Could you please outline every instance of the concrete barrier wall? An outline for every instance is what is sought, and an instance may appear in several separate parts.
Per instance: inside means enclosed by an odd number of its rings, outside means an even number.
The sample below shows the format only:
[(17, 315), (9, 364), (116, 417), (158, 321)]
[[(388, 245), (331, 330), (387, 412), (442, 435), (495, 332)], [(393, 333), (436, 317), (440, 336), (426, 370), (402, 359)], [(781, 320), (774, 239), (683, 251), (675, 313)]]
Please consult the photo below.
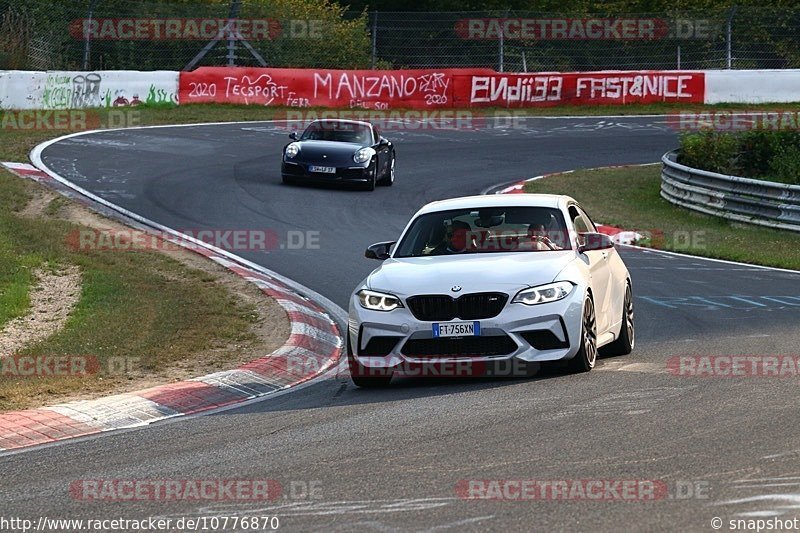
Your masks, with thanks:
[(800, 70), (710, 70), (705, 72), (705, 104), (732, 103), (784, 103), (800, 101)]
[(140, 103), (183, 103), (218, 102), (303, 107), (312, 105), (349, 108), (388, 109), (400, 107), (431, 108), (496, 106), (514, 108), (570, 104), (595, 105), (661, 102), (694, 103), (783, 103), (800, 101), (800, 70), (620, 71), (609, 71), (585, 73), (498, 73), (485, 69), (471, 69), (359, 71), (304, 69), (255, 69), (215, 67), (188, 72), (90, 71), (0, 71), (0, 109), (58, 109), (136, 105)]
[(144, 103), (177, 103), (179, 73), (172, 71), (141, 72), (137, 71), (96, 71), (90, 72), (68, 71), (0, 71), (0, 109), (73, 109), (95, 107), (115, 107), (133, 105)]

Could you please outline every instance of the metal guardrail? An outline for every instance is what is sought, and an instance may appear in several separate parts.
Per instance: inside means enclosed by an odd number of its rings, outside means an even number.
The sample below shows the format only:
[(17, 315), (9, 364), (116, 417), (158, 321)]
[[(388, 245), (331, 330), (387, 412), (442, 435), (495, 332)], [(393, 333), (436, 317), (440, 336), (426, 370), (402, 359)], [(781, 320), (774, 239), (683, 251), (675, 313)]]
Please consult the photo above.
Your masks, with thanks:
[(664, 199), (676, 205), (704, 213), (737, 221), (793, 231), (800, 232), (800, 186), (772, 182), (720, 174), (693, 168), (677, 163), (677, 149), (666, 153), (662, 158), (661, 195)]

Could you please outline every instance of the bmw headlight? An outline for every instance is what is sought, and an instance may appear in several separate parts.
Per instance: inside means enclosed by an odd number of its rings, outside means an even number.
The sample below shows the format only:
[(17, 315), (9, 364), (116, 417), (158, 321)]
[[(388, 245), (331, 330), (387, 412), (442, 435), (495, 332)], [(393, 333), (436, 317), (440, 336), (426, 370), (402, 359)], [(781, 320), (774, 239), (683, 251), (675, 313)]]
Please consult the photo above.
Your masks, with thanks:
[(375, 155), (375, 151), (371, 148), (367, 147), (359, 150), (354, 154), (353, 158), (356, 163), (364, 163), (368, 161)]
[(357, 293), (361, 306), (367, 309), (379, 311), (391, 311), (402, 306), (400, 299), (390, 294), (373, 291), (367, 289), (363, 289)]
[(562, 299), (568, 296), (572, 291), (574, 286), (571, 282), (563, 281), (522, 290), (514, 298), (512, 303), (521, 303), (527, 305), (533, 305), (554, 302)]
[(291, 158), (292, 158), (296, 157), (300, 150), (299, 145), (296, 143), (291, 143), (286, 147), (285, 152), (286, 157)]

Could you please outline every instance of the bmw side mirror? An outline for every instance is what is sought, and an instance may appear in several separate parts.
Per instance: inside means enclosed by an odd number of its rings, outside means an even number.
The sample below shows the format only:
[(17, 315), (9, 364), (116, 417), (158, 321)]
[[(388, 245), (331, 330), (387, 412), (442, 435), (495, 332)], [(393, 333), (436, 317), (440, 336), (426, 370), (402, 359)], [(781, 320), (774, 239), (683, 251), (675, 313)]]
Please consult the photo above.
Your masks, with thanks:
[(579, 241), (578, 252), (583, 253), (590, 251), (609, 249), (614, 247), (613, 240), (607, 235), (599, 233), (587, 232), (579, 235)]
[(390, 254), (390, 250), (392, 246), (397, 242), (395, 241), (387, 241), (373, 244), (368, 247), (365, 252), (365, 257), (371, 259), (384, 260), (389, 258)]
[(295, 140), (299, 139), (298, 138), (297, 132), (292, 132), (289, 134), (289, 138)]

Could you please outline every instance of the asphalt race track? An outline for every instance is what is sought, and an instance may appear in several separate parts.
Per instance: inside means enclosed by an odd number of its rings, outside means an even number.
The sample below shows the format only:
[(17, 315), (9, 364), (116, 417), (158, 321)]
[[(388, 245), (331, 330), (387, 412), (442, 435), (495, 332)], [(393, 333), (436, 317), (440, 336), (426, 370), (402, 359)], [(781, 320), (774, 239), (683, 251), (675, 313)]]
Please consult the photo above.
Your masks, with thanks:
[[(355, 389), (345, 371), (337, 377), (271, 400), (219, 413), (42, 448), (0, 458), (2, 514), (27, 517), (128, 518), (237, 515), (280, 516), (281, 529), (294, 530), (560, 530), (581, 531), (666, 530), (712, 531), (711, 518), (800, 517), (800, 427), (797, 423), (799, 377), (702, 378), (671, 375), (666, 368), (671, 357), (685, 355), (797, 355), (800, 344), (800, 274), (628, 249), (622, 252), (633, 277), (637, 309), (637, 348), (631, 356), (600, 359), (594, 372), (582, 375), (545, 374), (532, 379), (468, 380), (404, 379), (378, 392)], [(395, 238), (413, 212), (429, 200), (478, 193), (493, 184), (566, 169), (655, 161), (677, 141), (662, 117), (528, 119), (520, 129), (484, 128), (472, 131), (405, 130), (385, 133), (397, 144), (397, 182), (370, 193), (342, 189), (283, 186), (279, 178), (279, 153), (288, 133), (267, 122), (102, 132), (65, 140), (45, 149), (43, 159), (50, 168), (106, 199), (174, 229), (271, 229), (284, 240), (288, 231), (318, 232), (319, 246), (239, 254), (310, 287), (345, 308), (350, 291), (377, 263), (362, 257), (369, 243)], [(284, 497), (268, 503), (171, 501), (85, 502), (70, 496), (70, 483), (84, 479), (276, 479), (284, 486)], [(460, 499), (456, 485), (471, 480), (653, 480), (669, 489), (658, 501), (479, 501)], [(317, 493), (307, 498), (303, 490), (311, 485)]]

